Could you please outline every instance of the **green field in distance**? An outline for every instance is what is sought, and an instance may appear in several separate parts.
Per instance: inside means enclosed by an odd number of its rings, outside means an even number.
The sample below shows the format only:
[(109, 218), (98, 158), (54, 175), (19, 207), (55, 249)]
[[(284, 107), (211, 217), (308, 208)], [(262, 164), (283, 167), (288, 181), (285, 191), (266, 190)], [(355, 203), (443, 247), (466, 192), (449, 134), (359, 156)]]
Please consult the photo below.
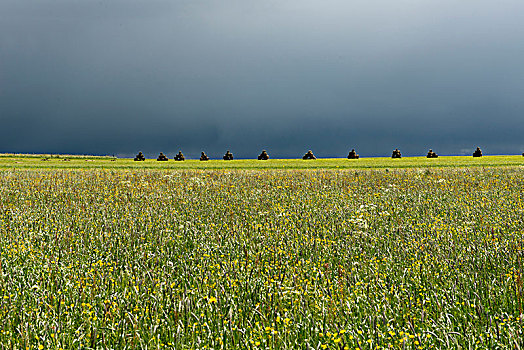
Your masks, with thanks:
[(171, 159), (166, 162), (160, 162), (155, 159), (149, 159), (143, 162), (136, 162), (128, 158), (122, 158), (87, 156), (73, 156), (17, 155), (5, 154), (0, 156), (0, 168), (42, 168), (46, 169), (55, 168), (121, 168), (128, 169), (132, 168), (143, 169), (307, 169), (311, 168), (316, 169), (346, 168), (353, 169), (395, 168), (479, 167), (524, 166), (524, 157), (519, 155), (501, 156), (484, 156), (480, 158), (475, 158), (471, 156), (444, 156), (434, 159), (429, 159), (425, 157), (406, 157), (399, 159), (394, 159), (387, 157), (374, 157), (351, 160), (343, 158), (331, 158), (312, 160), (290, 159), (272, 159), (265, 161), (243, 159), (230, 161), (218, 160), (203, 161), (195, 160), (187, 160), (178, 162)]

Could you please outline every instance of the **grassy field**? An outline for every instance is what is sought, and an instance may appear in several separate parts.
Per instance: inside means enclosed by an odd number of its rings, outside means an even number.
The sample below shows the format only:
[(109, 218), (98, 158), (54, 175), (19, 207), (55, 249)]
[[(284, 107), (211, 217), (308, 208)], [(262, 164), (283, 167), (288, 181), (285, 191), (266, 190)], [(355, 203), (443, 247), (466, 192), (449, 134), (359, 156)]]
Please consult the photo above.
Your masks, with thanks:
[(342, 158), (322, 159), (305, 161), (300, 159), (280, 159), (264, 161), (252, 160), (235, 160), (231, 161), (213, 160), (202, 162), (198, 160), (188, 160), (181, 162), (171, 160), (167, 162), (159, 162), (153, 159), (149, 159), (144, 162), (135, 162), (131, 159), (120, 159), (109, 157), (79, 156), (18, 155), (0, 155), (0, 168), (53, 168), (62, 169), (79, 168), (83, 169), (90, 168), (154, 169), (308, 169), (312, 168), (321, 169), (343, 169), (347, 168), (356, 169), (399, 168), (428, 168), (451, 167), (489, 167), (512, 166), (524, 166), (524, 156), (485, 156), (481, 158), (474, 158), (470, 156), (444, 156), (434, 159), (428, 159), (424, 157), (406, 157), (399, 159), (385, 158), (387, 157), (365, 158), (354, 160), (350, 160)]
[[(454, 158), (458, 165), (470, 164), (475, 167), (453, 168), (451, 158), (437, 158), (443, 168), (420, 166), (433, 161), (420, 158), (386, 159), (295, 161), (172, 162), (138, 164), (128, 160), (74, 160), (70, 162), (0, 159), (0, 269), (0, 345), (7, 349), (222, 349), (248, 348), (257, 349), (329, 349), (524, 348), (523, 308), (524, 170), (521, 157)], [(262, 165), (279, 167), (322, 166), (335, 169), (256, 169)], [(191, 166), (222, 167), (253, 167), (253, 169), (184, 169)], [(385, 169), (340, 169), (344, 166), (365, 166), (366, 162)]]

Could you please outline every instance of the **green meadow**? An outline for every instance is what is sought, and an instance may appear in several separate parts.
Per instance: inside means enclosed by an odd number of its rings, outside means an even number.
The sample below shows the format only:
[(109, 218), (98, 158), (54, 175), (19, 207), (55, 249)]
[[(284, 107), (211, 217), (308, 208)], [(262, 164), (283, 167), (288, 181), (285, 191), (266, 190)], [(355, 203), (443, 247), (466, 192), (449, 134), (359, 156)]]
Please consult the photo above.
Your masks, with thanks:
[(254, 160), (161, 162), (91, 157), (60, 156), (42, 162), (42, 156), (1, 156), (0, 160), (0, 347), (7, 349), (484, 349), (520, 349), (524, 347), (524, 290), (523, 281), (524, 237), (524, 156), (444, 157), (436, 159), (409, 157), (400, 159), (380, 158), (258, 161)]
[(518, 166), (524, 165), (524, 157), (519, 155), (503, 156), (484, 156), (480, 158), (474, 158), (470, 156), (444, 156), (434, 159), (429, 159), (425, 157), (406, 157), (399, 159), (394, 159), (387, 157), (375, 157), (352, 160), (340, 158), (309, 160), (295, 159), (271, 159), (266, 161), (250, 160), (234, 160), (230, 161), (218, 160), (203, 161), (195, 160), (188, 160), (177, 162), (172, 159), (166, 162), (160, 162), (155, 159), (148, 159), (143, 162), (136, 162), (132, 159), (107, 157), (82, 156), (18, 155), (0, 155), (0, 168), (106, 168), (151, 169), (262, 169), (322, 169), (351, 168), (360, 169), (395, 168), (428, 168), (451, 167), (485, 167)]

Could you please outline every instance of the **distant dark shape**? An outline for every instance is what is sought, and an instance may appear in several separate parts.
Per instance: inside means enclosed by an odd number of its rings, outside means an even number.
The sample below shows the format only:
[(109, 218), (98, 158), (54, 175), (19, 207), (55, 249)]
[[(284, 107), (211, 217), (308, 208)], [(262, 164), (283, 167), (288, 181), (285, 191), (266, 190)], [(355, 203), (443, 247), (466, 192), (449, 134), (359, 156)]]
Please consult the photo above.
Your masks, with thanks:
[(524, 157), (524, 153), (522, 153), (523, 158)]
[(177, 161), (184, 161), (185, 159), (185, 158), (181, 151), (180, 150), (176, 156), (175, 154), (174, 160)]
[(209, 158), (206, 154), (205, 152), (201, 152), (200, 161), (208, 161), (209, 159)]
[(397, 149), (395, 149), (392, 154), (392, 158), (401, 158), (401, 152)]
[(482, 157), (482, 152), (480, 148), (478, 147), (477, 147), (473, 154), (473, 157)]
[(168, 161), (169, 159), (161, 152), (158, 157), (157, 160), (158, 161)]
[(304, 160), (315, 160), (316, 158), (312, 152), (311, 150), (307, 150), (309, 151), (301, 158)]
[(269, 156), (267, 152), (265, 151), (267, 150), (263, 150), (259, 156), (258, 155), (258, 160), (269, 160)]
[(428, 158), (438, 158), (438, 155), (434, 152), (433, 151), (431, 148), (428, 152), (427, 157)]
[(134, 161), (145, 161), (145, 157), (142, 152), (139, 152), (134, 159)]
[(223, 157), (224, 160), (233, 160), (233, 154), (228, 150)]
[(355, 149), (352, 149), (349, 153), (347, 158), (350, 159), (359, 159), (359, 155), (356, 153)]

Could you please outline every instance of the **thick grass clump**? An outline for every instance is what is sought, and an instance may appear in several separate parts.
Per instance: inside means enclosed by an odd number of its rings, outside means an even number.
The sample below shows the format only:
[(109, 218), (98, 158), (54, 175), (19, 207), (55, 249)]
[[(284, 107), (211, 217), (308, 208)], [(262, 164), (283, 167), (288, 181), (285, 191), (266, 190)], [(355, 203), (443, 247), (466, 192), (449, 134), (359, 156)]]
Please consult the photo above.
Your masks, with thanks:
[(94, 349), (279, 348), (349, 349), (402, 348), (518, 348), (524, 346), (522, 273), (524, 222), (524, 168), (486, 168), (415, 170), (165, 170), (123, 169), (0, 170), (0, 343), (6, 348)]

